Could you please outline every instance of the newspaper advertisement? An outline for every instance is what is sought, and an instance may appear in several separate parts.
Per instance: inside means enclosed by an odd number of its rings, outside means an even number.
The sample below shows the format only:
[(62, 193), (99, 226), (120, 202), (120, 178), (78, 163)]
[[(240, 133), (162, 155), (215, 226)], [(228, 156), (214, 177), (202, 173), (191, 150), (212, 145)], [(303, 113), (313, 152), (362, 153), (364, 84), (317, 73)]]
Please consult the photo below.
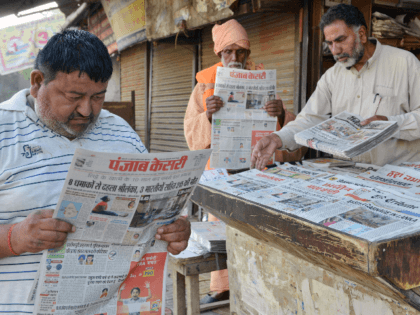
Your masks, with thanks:
[(398, 127), (396, 122), (388, 121), (375, 121), (365, 126), (361, 126), (360, 122), (364, 120), (361, 116), (355, 115), (345, 111), (311, 128), (301, 131), (295, 135), (295, 141), (299, 144), (337, 156), (346, 159), (359, 155), (372, 149), (379, 144), (391, 137)]
[[(253, 189), (246, 192), (242, 191), (238, 196), (249, 201), (266, 206), (276, 211), (299, 217), (335, 230), (371, 241), (375, 241), (392, 237), (398, 235), (420, 231), (420, 196), (405, 196), (397, 194), (393, 194), (370, 182), (346, 175), (332, 175), (307, 178), (299, 176), (289, 177), (285, 180), (280, 182), (265, 180), (259, 186), (259, 179), (264, 175), (275, 176), (271, 168), (264, 172), (253, 170), (235, 175), (237, 180), (240, 174), (242, 179), (253, 183)], [(210, 182), (204, 184), (231, 194), (232, 185), (215, 184)], [(289, 169), (296, 166), (282, 165), (285, 169)], [(224, 182), (233, 181), (228, 179)]]
[(213, 150), (209, 164), (213, 168), (240, 169), (249, 168), (252, 149), (261, 138), (275, 131), (278, 118), (269, 116), (267, 112), (262, 109), (267, 101), (276, 99), (276, 70), (259, 70), (251, 71), (222, 67), (218, 67), (216, 76), (215, 91), (214, 95), (219, 96), (223, 101), (223, 107), (217, 112), (213, 114), (212, 119), (211, 147)]
[(155, 241), (154, 236), (159, 227), (171, 223), (176, 220), (200, 178), (212, 150), (147, 154), (100, 153), (81, 149), (77, 149), (75, 153), (58, 202), (53, 217), (73, 224), (76, 228), (76, 232), (69, 234), (66, 243), (62, 248), (44, 251), (35, 297), (35, 314), (123, 314), (132, 313), (151, 314), (164, 314), (165, 275), (167, 259), (166, 242)]

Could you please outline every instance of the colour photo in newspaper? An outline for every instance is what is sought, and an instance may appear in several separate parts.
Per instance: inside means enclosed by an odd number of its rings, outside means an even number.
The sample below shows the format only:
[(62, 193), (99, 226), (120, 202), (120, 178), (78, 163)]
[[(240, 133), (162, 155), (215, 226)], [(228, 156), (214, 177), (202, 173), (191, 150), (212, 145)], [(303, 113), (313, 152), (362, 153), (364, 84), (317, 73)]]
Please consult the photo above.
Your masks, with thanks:
[(210, 165), (213, 168), (241, 169), (250, 167), (250, 160), (252, 149), (258, 140), (274, 131), (277, 123), (277, 118), (269, 116), (262, 108), (267, 101), (276, 99), (276, 70), (264, 70), (252, 71), (235, 69), (222, 67), (218, 67), (216, 76), (215, 91), (214, 95), (219, 96), (223, 101), (223, 107), (212, 116), (212, 134), (211, 147), (213, 151), (211, 156)]

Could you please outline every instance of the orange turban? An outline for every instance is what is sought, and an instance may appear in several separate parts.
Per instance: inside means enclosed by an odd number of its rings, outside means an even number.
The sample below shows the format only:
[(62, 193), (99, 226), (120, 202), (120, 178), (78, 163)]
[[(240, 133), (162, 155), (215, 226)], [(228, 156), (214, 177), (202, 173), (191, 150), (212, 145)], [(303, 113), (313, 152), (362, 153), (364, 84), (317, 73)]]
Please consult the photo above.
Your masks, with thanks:
[(212, 30), (212, 34), (214, 43), (214, 51), (217, 55), (227, 46), (234, 44), (249, 50), (250, 48), (250, 43), (246, 31), (242, 25), (238, 22), (236, 20), (232, 19), (223, 24), (219, 25), (215, 25)]

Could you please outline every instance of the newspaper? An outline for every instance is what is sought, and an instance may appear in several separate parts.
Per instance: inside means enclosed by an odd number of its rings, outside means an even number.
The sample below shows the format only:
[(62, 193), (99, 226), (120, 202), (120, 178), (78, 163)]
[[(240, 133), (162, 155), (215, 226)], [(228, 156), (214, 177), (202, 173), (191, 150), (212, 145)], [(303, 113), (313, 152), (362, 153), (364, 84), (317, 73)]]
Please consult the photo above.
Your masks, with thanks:
[[(213, 150), (209, 164), (213, 168), (242, 169), (250, 167), (250, 161), (252, 149), (261, 138), (275, 131), (278, 118), (269, 116), (266, 111), (261, 109), (267, 101), (276, 99), (276, 70), (263, 70), (255, 71), (241, 70), (223, 67), (218, 67), (216, 76), (215, 91), (214, 95), (218, 96), (223, 99), (224, 106), (217, 112), (213, 114), (212, 119), (211, 147)], [(274, 159), (270, 161), (273, 163)]]
[(295, 134), (295, 141), (299, 144), (347, 159), (351, 158), (366, 152), (372, 149), (379, 144), (391, 137), (393, 133), (397, 130), (398, 126), (396, 122), (388, 121), (375, 121), (365, 126), (361, 126), (360, 122), (364, 120), (361, 116), (355, 115), (345, 111), (311, 128), (307, 129)]
[(69, 234), (66, 242), (63, 247), (43, 252), (38, 282), (36, 286), (34, 314), (118, 314), (151, 312), (155, 314), (164, 314), (165, 289), (167, 256), (166, 243), (153, 239), (158, 227), (171, 223), (176, 220), (201, 176), (211, 150), (147, 154), (134, 154), (100, 153), (77, 148), (58, 202), (53, 217), (70, 223), (76, 226), (76, 232)]
[(211, 181), (223, 179), (228, 177), (228, 173), (226, 169), (218, 168), (220, 169), (205, 170), (202, 175), (200, 179), (199, 183), (202, 183), (207, 181)]
[(311, 159), (302, 161), (303, 167), (308, 168), (319, 171), (325, 171), (331, 174), (338, 174), (352, 176), (356, 177), (360, 174), (370, 171), (376, 171), (381, 167), (376, 165), (361, 163), (355, 163), (350, 161), (346, 161), (334, 159), (326, 158), (322, 158), (318, 159)]
[(393, 165), (385, 165), (385, 166), (376, 171), (370, 171), (359, 175), (358, 178), (364, 179), (364, 180), (372, 182), (373, 185), (380, 185), (382, 189), (391, 190), (396, 190), (405, 195), (412, 196), (416, 196), (420, 197), (420, 171), (413, 168), (402, 167)]
[[(313, 176), (309, 178), (298, 176), (289, 176), (282, 181), (276, 181), (269, 178), (281, 178), (270, 169), (264, 172), (253, 170), (235, 175), (235, 182), (240, 174), (242, 180), (246, 180), (253, 183), (253, 189), (236, 194), (240, 198), (259, 204), (262, 204), (276, 211), (299, 217), (320, 225), (370, 241), (376, 241), (401, 235), (420, 231), (420, 196), (407, 196), (385, 190), (380, 186), (371, 182), (345, 175)], [(231, 195), (233, 190), (231, 185), (224, 184), (220, 181), (217, 185), (214, 181), (202, 184), (220, 190)], [(291, 165), (281, 165), (290, 171)], [(268, 176), (268, 180), (260, 181), (264, 176)], [(226, 179), (226, 183), (233, 180)]]
[(420, 171), (420, 162), (404, 162), (399, 165), (399, 166), (403, 167), (412, 168), (418, 171)]
[(226, 253), (226, 224), (222, 221), (214, 221), (212, 222), (195, 222), (191, 223), (191, 238), (199, 243), (203, 246), (208, 249), (209, 252)]

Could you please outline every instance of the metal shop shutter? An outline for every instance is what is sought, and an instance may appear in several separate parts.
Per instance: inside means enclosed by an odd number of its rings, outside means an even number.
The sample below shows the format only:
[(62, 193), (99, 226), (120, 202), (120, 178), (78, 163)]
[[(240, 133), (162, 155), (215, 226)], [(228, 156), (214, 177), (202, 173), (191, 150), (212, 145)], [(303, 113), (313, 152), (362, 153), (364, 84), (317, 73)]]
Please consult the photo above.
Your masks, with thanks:
[[(258, 13), (245, 17), (241, 17), (237, 19), (245, 28), (249, 36), (251, 47), (251, 58), (256, 64), (263, 63), (265, 69), (277, 69), (277, 92), (287, 107), (292, 113), (294, 108), (293, 99), (294, 95), (295, 65), (295, 23), (298, 15), (290, 14), (268, 13)], [(221, 60), (214, 54), (212, 36), (211, 32), (212, 26), (204, 28), (202, 34), (201, 65), (201, 69), (208, 68)]]
[(194, 55), (192, 47), (178, 45), (176, 49), (174, 44), (158, 43), (157, 46), (153, 46), (152, 59), (152, 81), (151, 104), (151, 124), (150, 147), (150, 152), (164, 152), (189, 150), (184, 135), (183, 123), (185, 112), (192, 90), (193, 63)]
[(146, 138), (145, 129), (145, 106), (146, 102), (145, 97), (145, 89), (147, 76), (145, 72), (146, 64), (145, 66), (146, 43), (142, 43), (121, 52), (121, 101), (131, 101), (131, 91), (135, 90), (135, 129), (144, 143)]

